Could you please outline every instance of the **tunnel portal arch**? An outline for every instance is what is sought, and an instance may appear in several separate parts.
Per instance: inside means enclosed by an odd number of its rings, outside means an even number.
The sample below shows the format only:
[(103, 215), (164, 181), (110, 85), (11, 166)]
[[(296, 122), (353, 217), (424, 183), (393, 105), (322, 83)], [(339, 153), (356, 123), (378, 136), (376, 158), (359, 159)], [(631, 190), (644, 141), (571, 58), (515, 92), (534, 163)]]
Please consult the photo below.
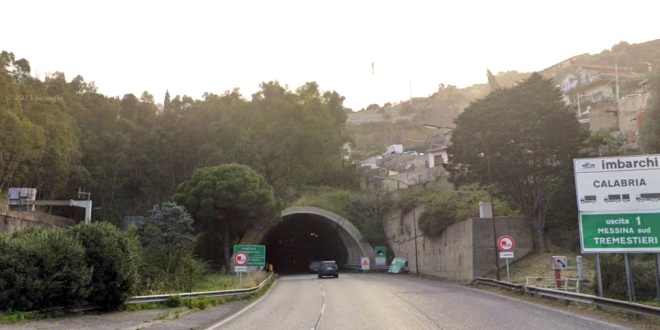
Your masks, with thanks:
[[(333, 224), (336, 229), (341, 240), (346, 247), (347, 255), (347, 260), (343, 260), (343, 264), (359, 264), (362, 257), (368, 257), (373, 260), (375, 253), (374, 249), (366, 240), (357, 228), (348, 220), (328, 210), (310, 206), (294, 206), (289, 207), (282, 211), (281, 216), (284, 219), (290, 216), (304, 214), (314, 215), (318, 218)], [(256, 245), (261, 244), (268, 233), (280, 224), (279, 222), (260, 222), (249, 228), (239, 243), (241, 245)]]

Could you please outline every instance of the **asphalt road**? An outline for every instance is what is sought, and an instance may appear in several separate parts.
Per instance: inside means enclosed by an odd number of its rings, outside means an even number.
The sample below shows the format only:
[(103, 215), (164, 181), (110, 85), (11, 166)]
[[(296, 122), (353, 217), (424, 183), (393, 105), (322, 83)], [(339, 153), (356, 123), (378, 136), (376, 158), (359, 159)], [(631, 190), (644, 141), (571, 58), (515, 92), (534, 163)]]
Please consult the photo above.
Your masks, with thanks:
[(0, 325), (0, 329), (14, 329), (31, 330), (55, 329), (80, 330), (87, 329), (110, 330), (120, 329), (124, 330), (235, 329), (245, 330), (262, 329), (320, 329), (504, 329), (508, 330), (527, 329), (625, 329), (618, 326), (594, 319), (568, 313), (563, 311), (473, 289), (459, 284), (449, 283), (406, 275), (376, 274), (353, 274), (341, 273), (338, 279), (331, 278), (317, 279), (315, 274), (281, 276), (268, 293), (254, 302), (238, 301), (194, 312), (184, 308), (93, 314)]
[(625, 329), (619, 326), (601, 321), (472, 289), (462, 285), (406, 276), (386, 274), (351, 274), (341, 273), (338, 279), (329, 278), (317, 279), (315, 275), (305, 275), (283, 276), (269, 293), (250, 307), (221, 322), (212, 325), (208, 329), (425, 329), (572, 329)]

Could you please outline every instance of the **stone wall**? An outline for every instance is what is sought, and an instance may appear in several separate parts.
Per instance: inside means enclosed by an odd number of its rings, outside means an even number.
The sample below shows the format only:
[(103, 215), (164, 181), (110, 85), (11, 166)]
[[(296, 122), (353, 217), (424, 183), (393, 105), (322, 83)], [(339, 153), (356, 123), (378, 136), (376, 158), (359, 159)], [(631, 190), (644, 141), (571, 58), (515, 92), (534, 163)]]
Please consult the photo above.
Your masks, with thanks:
[(9, 233), (24, 230), (31, 227), (38, 226), (57, 226), (64, 227), (76, 225), (76, 221), (71, 219), (50, 215), (45, 213), (29, 211), (9, 211), (6, 205), (0, 205), (0, 233)]
[[(439, 237), (425, 237), (418, 228), (417, 243), (417, 249), (419, 273), (457, 281), (470, 281), (476, 277), (483, 276), (495, 269), (495, 256), (492, 223), (491, 219), (471, 218), (451, 226)], [(411, 272), (415, 272), (415, 245), (413, 219), (413, 212), (401, 216), (393, 215), (385, 221), (384, 228), (394, 255), (408, 259), (408, 264)], [(532, 238), (528, 223), (523, 218), (503, 217), (496, 217), (496, 236), (507, 235), (514, 237), (516, 246), (514, 252), (515, 259), (521, 258), (532, 251)], [(415, 211), (415, 219), (423, 211), (423, 207), (418, 207)], [(505, 265), (505, 259), (498, 259), (501, 266)], [(506, 276), (505, 270), (501, 270), (501, 275)]]

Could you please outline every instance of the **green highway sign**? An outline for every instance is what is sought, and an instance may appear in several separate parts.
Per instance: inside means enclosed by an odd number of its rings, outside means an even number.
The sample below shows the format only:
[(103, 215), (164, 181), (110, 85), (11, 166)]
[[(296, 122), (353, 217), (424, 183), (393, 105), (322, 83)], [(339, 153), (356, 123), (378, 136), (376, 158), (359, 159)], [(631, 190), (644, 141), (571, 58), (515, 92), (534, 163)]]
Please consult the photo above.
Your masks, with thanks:
[(660, 253), (660, 213), (631, 212), (631, 213), (598, 214), (590, 213), (581, 213), (579, 222), (582, 252), (587, 253), (598, 253), (602, 252), (613, 253), (638, 252), (649, 253)]
[(407, 259), (396, 257), (395, 257), (392, 262), (388, 271), (390, 273), (400, 273), (400, 272), (404, 267), (407, 261)]
[(234, 255), (239, 252), (245, 252), (248, 256), (248, 261), (246, 267), (265, 267), (266, 253), (266, 249), (264, 245), (233, 245), (233, 251)]
[(386, 247), (382, 246), (377, 246), (373, 249), (375, 250), (376, 257), (386, 257)]

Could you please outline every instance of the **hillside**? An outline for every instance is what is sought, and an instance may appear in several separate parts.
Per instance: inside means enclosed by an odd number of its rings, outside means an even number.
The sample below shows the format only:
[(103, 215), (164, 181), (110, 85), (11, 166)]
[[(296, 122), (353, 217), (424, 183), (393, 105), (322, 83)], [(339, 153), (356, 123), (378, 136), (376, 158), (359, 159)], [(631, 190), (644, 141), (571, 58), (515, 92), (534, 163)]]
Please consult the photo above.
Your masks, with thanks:
[[(347, 123), (349, 130), (353, 135), (358, 156), (370, 156), (380, 153), (388, 144), (403, 144), (405, 149), (423, 152), (428, 148), (435, 132), (422, 128), (422, 123), (427, 122), (451, 126), (454, 120), (472, 101), (489, 93), (490, 89), (489, 84), (480, 83), (462, 89), (451, 85), (440, 85), (438, 91), (429, 97), (417, 98), (399, 103), (387, 103), (381, 106), (373, 105), (360, 111), (349, 113)], [(573, 73), (582, 65), (601, 65), (614, 66), (615, 64), (632, 68), (633, 72), (644, 74), (651, 68), (660, 68), (660, 39), (637, 44), (619, 43), (597, 54), (583, 54), (574, 56), (540, 71), (541, 74), (560, 83), (569, 73)], [(526, 79), (531, 73), (522, 73), (514, 71), (496, 73), (495, 77), (500, 87), (512, 87), (516, 82)], [(484, 81), (488, 80), (484, 71)]]

